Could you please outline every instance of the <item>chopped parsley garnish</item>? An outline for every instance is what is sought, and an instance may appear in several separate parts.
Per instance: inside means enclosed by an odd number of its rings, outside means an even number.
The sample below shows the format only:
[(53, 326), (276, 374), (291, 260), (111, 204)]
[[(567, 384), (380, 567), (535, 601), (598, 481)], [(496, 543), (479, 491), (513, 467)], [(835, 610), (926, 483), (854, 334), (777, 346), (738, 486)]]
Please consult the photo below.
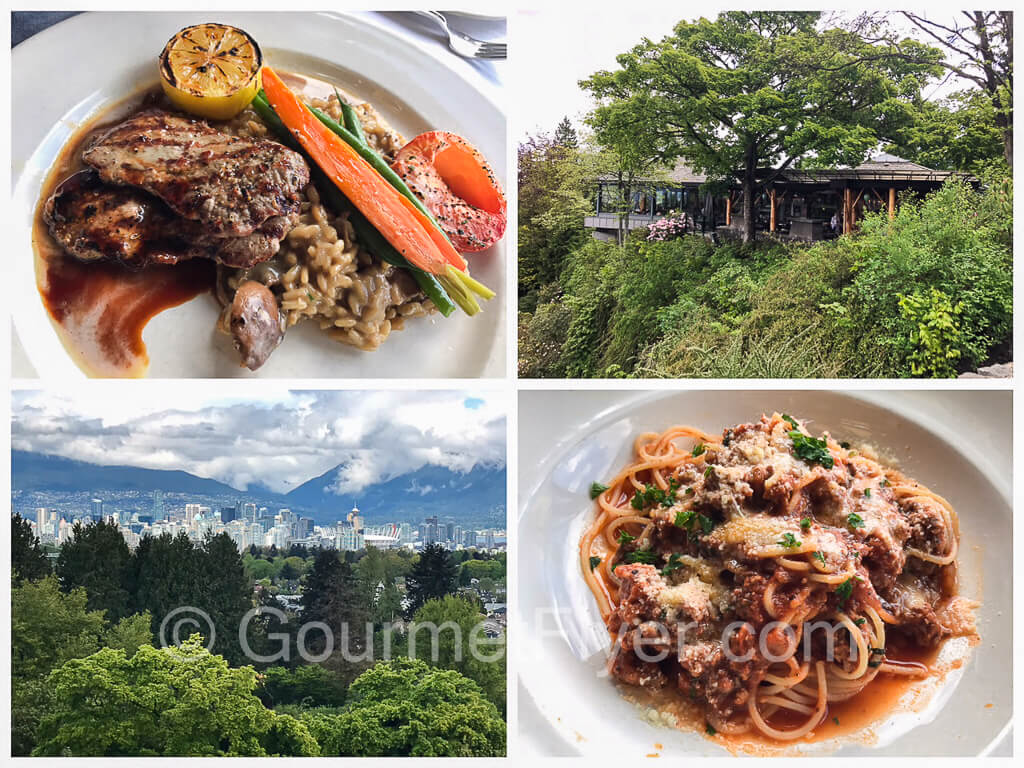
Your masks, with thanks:
[(854, 619), (854, 624), (857, 626), (861, 626), (865, 624), (866, 623), (866, 619), (862, 617), (860, 618)]
[(667, 563), (661, 570), (662, 575), (668, 575), (673, 572), (682, 568), (683, 565), (680, 561), (680, 555), (677, 553), (672, 553)]
[(792, 426), (794, 430), (799, 430), (799, 425), (794, 418), (787, 414), (782, 415), (783, 420), (787, 422)]
[(590, 569), (593, 571), (602, 561), (601, 557), (597, 556), (591, 556), (589, 560), (590, 565)]
[(693, 488), (688, 486), (685, 490), (685, 494), (688, 495), (693, 495), (695, 492)]
[(882, 487), (886, 487), (890, 484), (887, 478), (883, 477), (881, 481), (880, 480), (880, 484)]
[(706, 535), (710, 533), (714, 528), (716, 524), (715, 520), (703, 514), (699, 514), (693, 509), (681, 510), (677, 513), (674, 523), (676, 526), (684, 529), (691, 533), (696, 533), (697, 527)]
[(608, 486), (597, 482), (593, 482), (590, 488), (589, 492), (591, 500), (596, 500), (599, 495), (608, 489)]
[(842, 608), (852, 595), (854, 586), (853, 582), (855, 579), (859, 581), (859, 577), (854, 576), (841, 583), (836, 589), (836, 593), (839, 599), (839, 607)]
[(674, 478), (669, 481), (668, 489), (663, 490), (652, 484), (646, 485), (643, 491), (638, 490), (634, 495), (631, 504), (634, 509), (641, 510), (649, 506), (660, 504), (666, 507), (671, 507), (675, 502), (676, 493), (680, 486), (680, 481)]
[(703, 475), (706, 478), (710, 475), (713, 469), (712, 465), (708, 465), (705, 469)]
[(639, 563), (652, 564), (656, 561), (657, 555), (653, 550), (647, 549), (639, 549), (626, 554), (625, 559), (627, 563)]
[(871, 497), (871, 489), (867, 487), (864, 491), (864, 495), (867, 499)]
[(834, 468), (834, 460), (828, 450), (826, 441), (806, 435), (797, 430), (791, 430), (788, 435), (794, 444), (794, 452), (797, 457), (809, 463), (817, 463), (828, 469)]
[(859, 514), (855, 513), (851, 513), (848, 515), (847, 522), (848, 526), (852, 528), (862, 528), (865, 524), (863, 518)]
[(622, 545), (628, 544), (635, 541), (636, 537), (633, 536), (623, 529), (620, 529), (617, 539), (619, 544)]
[(714, 727), (709, 724), (707, 724), (706, 729), (707, 734), (713, 736), (717, 733)]
[(706, 452), (706, 447), (703, 443), (699, 443), (695, 445), (691, 452), (691, 454), (694, 458), (698, 457)]
[(800, 522), (800, 526), (802, 530), (806, 531), (810, 530), (812, 524), (810, 519), (805, 517)]
[(832, 717), (833, 721), (837, 726), (840, 725), (840, 722), (838, 717)]
[(816, 551), (812, 553), (812, 557), (820, 561), (824, 565), (826, 563), (824, 554), (820, 551)]
[(684, 510), (680, 510), (677, 514), (674, 523), (677, 527), (684, 528), (688, 528), (691, 524), (696, 513), (693, 509), (688, 509)]
[(777, 543), (779, 545), (788, 548), (796, 548), (800, 546), (801, 542), (795, 538), (795, 536), (787, 531)]

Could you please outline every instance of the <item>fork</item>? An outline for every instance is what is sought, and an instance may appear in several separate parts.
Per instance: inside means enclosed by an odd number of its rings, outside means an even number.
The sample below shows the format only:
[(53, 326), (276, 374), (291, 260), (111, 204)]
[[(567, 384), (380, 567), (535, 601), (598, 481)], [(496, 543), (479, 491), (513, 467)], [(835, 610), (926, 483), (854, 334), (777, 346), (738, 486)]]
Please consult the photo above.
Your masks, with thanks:
[(444, 15), (436, 11), (417, 11), (420, 15), (430, 18), (441, 26), (447, 34), (450, 49), (457, 54), (465, 58), (494, 59), (507, 59), (507, 43), (497, 43), (478, 40), (465, 34), (451, 29)]

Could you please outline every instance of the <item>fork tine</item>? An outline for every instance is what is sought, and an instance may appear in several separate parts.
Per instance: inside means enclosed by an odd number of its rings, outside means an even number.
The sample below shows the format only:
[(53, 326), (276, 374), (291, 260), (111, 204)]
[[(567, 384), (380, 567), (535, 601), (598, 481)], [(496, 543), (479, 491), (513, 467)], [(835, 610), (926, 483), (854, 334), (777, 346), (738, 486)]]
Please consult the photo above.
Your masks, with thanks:
[(477, 55), (480, 57), (493, 58), (506, 58), (507, 54), (507, 45), (499, 43), (484, 43), (480, 48)]

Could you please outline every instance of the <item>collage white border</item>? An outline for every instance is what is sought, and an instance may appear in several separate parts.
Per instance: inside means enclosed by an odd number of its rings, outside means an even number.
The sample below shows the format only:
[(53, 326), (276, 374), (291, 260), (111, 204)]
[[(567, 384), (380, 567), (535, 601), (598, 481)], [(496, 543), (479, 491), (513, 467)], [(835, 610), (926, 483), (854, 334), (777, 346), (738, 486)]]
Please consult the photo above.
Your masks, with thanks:
[[(1024, 419), (1015, 381), (1007, 380), (653, 380), (516, 380), (516, 300), (508, 301), (506, 379), (329, 381), (304, 379), (273, 382), (212, 380), (123, 382), (91, 381), (75, 385), (76, 392), (96, 387), (134, 397), (161, 399), (187, 387), (257, 394), (283, 389), (391, 389), (395, 390), (468, 389), (504, 394), (508, 409), (507, 434), (509, 564), (508, 568), (509, 600), (515, 600), (518, 555), (515, 522), (518, 515), (517, 392), (523, 390), (619, 389), (623, 390), (728, 389), (803, 389), (1012, 390), (1014, 407), (1014, 478), (1021, 478)], [(596, 5), (613, 12), (642, 13), (644, 4), (626, 8), (609, 0), (525, 0), (514, 2), (462, 0), (445, 6), (508, 17), (510, 49), (506, 75), (508, 196), (510, 221), (516, 221), (515, 163), (520, 104), (527, 103), (531, 84), (516, 81), (515, 57), (538, 54), (516, 36), (516, 9), (541, 8), (550, 3), (579, 8), (580, 13), (592, 13)], [(145, 4), (120, 0), (89, 2), (44, 2), (25, 0), (5, 5), (0, 23), (6, 41), (10, 39), (11, 10), (209, 10), (214, 4), (217, 11), (280, 11), (283, 5), (265, 0), (169, 3), (164, 0)], [(0, 727), (0, 761), (9, 754), (10, 672), (10, 582), (0, 578), (0, 601), (5, 623), (0, 636), (0, 708), (4, 725)], [(473, 762), (501, 764), (524, 757), (518, 750), (518, 694), (515, 670), (515, 633), (525, 630), (511, 626), (508, 683), (508, 758), (477, 758)], [(429, 10), (428, 3), (338, 0), (288, 4), (287, 11)], [(1019, 564), (1024, 554), (1021, 534), (1014, 530), (1014, 667), (1022, 668), (1021, 639), (1024, 635)], [(58, 393), (70, 391), (59, 383), (11, 379), (11, 322), (8, 314), (5, 333), (0, 334), (0, 369), (12, 389), (46, 389)], [(4, 155), (0, 162), (0, 179), (10, 191), (11, 106), (9, 97), (0, 100), (0, 146)], [(0, 438), (8, 448), (0, 491), (10, 500), (10, 396), (4, 398)], [(234, 758), (233, 765), (310, 764), (308, 758)], [(755, 4), (761, 9), (820, 10), (822, 3), (768, 1)], [(68, 765), (67, 758), (12, 758), (12, 765)], [(862, 10), (892, 10), (921, 7), (921, 3), (866, 4)], [(698, 6), (704, 16), (745, 4), (711, 2)], [(199, 758), (148, 758), (142, 764), (176, 766)], [(9, 52), (0, 57), (0, 83), (11, 83), (11, 61)], [(506, 290), (516, 291), (516, 259), (508, 257)], [(9, 529), (2, 525), (3, 568), (9, 568)], [(931, 0), (928, 9), (957, 9), (963, 4), (941, 0)], [(588, 766), (621, 763), (621, 759), (610, 755), (604, 759), (585, 758)], [(1024, 490), (1015, 482), (1014, 509), (1023, 509)], [(508, 254), (515, 254), (516, 227), (510, 225)], [(1014, 710), (1019, 713), (1024, 697), (1024, 685), (1014, 696)], [(85, 758), (72, 761), (109, 766), (110, 759)], [(1021, 306), (1020, 279), (1015, 273), (1015, 305)], [(574, 758), (541, 758), (540, 763), (564, 764)], [(729, 758), (696, 758), (702, 764), (717, 764)], [(1020, 312), (1014, 322), (1015, 338), (1021, 338)], [(1021, 218), (1022, 202), (1014, 204), (1014, 218)], [(895, 764), (895, 758), (876, 758), (882, 764)], [(675, 2), (682, 17), (689, 5)], [(83, 44), (106, 44), (110, 41), (83, 41)], [(10, 217), (9, 205), (4, 207), (3, 216)], [(418, 758), (432, 764), (441, 759)], [(1015, 242), (1015, 263), (1020, 249)]]

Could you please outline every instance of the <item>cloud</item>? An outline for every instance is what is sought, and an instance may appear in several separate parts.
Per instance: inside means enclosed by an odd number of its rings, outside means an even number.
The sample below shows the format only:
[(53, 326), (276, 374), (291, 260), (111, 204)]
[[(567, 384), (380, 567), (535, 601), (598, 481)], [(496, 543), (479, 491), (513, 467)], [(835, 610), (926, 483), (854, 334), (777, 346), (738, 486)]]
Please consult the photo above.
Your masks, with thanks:
[(141, 398), (98, 396), (90, 390), (72, 396), (50, 392), (18, 390), (12, 393), (12, 448), (44, 453), (105, 465), (126, 465), (157, 469), (178, 469), (218, 480), (241, 490), (256, 483), (282, 493), (338, 467), (330, 487), (340, 495), (355, 493), (373, 484), (432, 464), (465, 473), (478, 464), (503, 464), (505, 460), (506, 407), (504, 394), (457, 391), (311, 391), (275, 392), (265, 398), (220, 398), (195, 394), (168, 397), (177, 407), (163, 408), (140, 404)]

